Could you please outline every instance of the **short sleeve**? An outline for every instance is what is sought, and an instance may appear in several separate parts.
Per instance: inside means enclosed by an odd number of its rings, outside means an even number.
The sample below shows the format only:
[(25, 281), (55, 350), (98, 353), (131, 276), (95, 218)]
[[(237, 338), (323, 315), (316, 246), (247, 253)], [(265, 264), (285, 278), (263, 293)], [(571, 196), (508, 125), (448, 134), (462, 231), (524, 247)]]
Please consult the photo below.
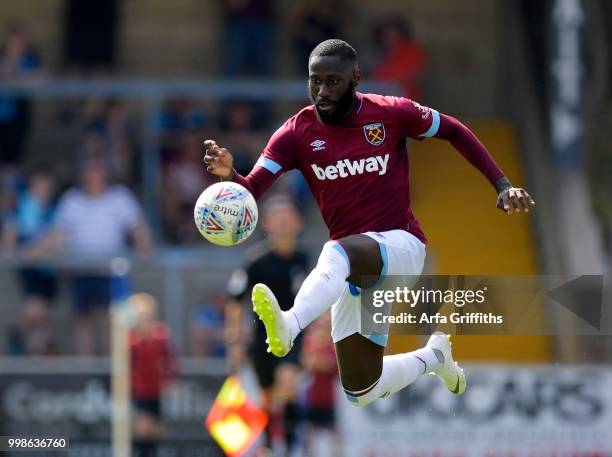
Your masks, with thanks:
[(140, 206), (135, 197), (127, 188), (119, 187), (116, 189), (117, 195), (117, 209), (123, 226), (126, 230), (130, 230), (134, 228), (142, 221), (143, 217)]
[(248, 289), (249, 283), (249, 278), (248, 271), (241, 268), (234, 270), (227, 285), (227, 290), (230, 295), (237, 300), (241, 300), (245, 296)]
[(421, 139), (434, 136), (438, 131), (440, 123), (440, 116), (438, 111), (420, 104), (409, 99), (400, 97), (395, 97), (395, 102), (393, 106), (395, 113), (399, 120), (399, 127), (401, 134), (407, 137), (415, 139)]
[(75, 199), (74, 191), (70, 190), (60, 199), (56, 212), (53, 223), (54, 228), (63, 232), (70, 228), (72, 225), (71, 219), (75, 213), (74, 209), (74, 205)]
[(291, 127), (290, 121), (288, 121), (273, 134), (258, 161), (256, 165), (264, 168), (274, 174), (281, 174), (295, 168), (295, 159), (299, 146), (294, 130)]

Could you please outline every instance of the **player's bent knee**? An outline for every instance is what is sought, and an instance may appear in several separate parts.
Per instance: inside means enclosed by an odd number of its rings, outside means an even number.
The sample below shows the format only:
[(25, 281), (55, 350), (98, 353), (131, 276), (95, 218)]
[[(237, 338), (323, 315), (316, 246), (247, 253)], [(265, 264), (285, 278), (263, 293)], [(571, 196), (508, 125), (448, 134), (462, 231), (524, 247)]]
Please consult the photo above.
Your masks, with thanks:
[(350, 263), (346, 252), (342, 246), (336, 241), (329, 241), (324, 244), (321, 254), (318, 259), (316, 269), (324, 273), (331, 274), (339, 274), (343, 282), (350, 273)]
[(383, 265), (379, 243), (368, 236), (361, 234), (348, 236), (337, 241), (346, 253), (349, 260), (350, 268), (350, 276), (346, 279), (350, 282), (362, 288), (368, 288), (375, 284), (382, 270)]
[(345, 249), (338, 241), (331, 240), (324, 243), (322, 251), (320, 255), (318, 263), (322, 263), (326, 260), (331, 256), (335, 257), (339, 254), (345, 263), (349, 264), (349, 258), (347, 253)]

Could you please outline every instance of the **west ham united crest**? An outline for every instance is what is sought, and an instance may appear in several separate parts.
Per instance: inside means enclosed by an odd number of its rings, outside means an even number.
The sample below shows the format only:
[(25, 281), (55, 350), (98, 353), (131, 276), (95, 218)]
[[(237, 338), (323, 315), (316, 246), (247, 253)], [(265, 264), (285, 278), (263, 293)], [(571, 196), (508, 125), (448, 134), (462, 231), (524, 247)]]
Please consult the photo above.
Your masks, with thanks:
[(363, 128), (366, 140), (371, 144), (375, 146), (378, 146), (382, 144), (385, 138), (385, 129), (383, 123), (373, 123), (365, 125)]

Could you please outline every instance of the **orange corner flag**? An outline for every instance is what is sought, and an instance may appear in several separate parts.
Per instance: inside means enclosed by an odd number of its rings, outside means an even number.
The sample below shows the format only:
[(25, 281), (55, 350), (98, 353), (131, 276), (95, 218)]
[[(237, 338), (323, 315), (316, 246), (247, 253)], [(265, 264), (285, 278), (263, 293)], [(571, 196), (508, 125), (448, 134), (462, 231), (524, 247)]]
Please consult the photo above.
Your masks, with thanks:
[(228, 457), (240, 457), (248, 450), (268, 423), (268, 418), (265, 412), (260, 409), (250, 401), (237, 376), (230, 376), (225, 381), (216, 398), (205, 422), (206, 428), (224, 451)]

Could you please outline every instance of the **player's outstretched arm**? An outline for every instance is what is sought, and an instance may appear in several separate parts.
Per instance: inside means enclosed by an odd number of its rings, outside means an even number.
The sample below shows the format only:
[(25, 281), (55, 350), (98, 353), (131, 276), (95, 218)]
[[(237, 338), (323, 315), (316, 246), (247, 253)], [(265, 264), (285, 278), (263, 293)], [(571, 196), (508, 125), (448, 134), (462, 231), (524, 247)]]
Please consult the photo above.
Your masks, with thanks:
[(251, 172), (246, 177), (239, 174), (233, 167), (234, 160), (232, 154), (225, 148), (219, 147), (215, 141), (210, 139), (204, 141), (203, 145), (204, 151), (204, 156), (203, 160), (208, 172), (218, 177), (225, 182), (230, 180), (239, 184), (246, 188), (253, 196), (257, 200), (273, 183), (280, 174), (276, 174), (271, 172), (264, 167), (255, 165)]
[(533, 198), (522, 188), (513, 187), (508, 179), (487, 150), (472, 131), (456, 119), (440, 113), (440, 123), (439, 128), (435, 136), (448, 141), (475, 167), (488, 179), (495, 188), (498, 194), (496, 207), (508, 214), (522, 211), (529, 212), (529, 208), (535, 205)]

